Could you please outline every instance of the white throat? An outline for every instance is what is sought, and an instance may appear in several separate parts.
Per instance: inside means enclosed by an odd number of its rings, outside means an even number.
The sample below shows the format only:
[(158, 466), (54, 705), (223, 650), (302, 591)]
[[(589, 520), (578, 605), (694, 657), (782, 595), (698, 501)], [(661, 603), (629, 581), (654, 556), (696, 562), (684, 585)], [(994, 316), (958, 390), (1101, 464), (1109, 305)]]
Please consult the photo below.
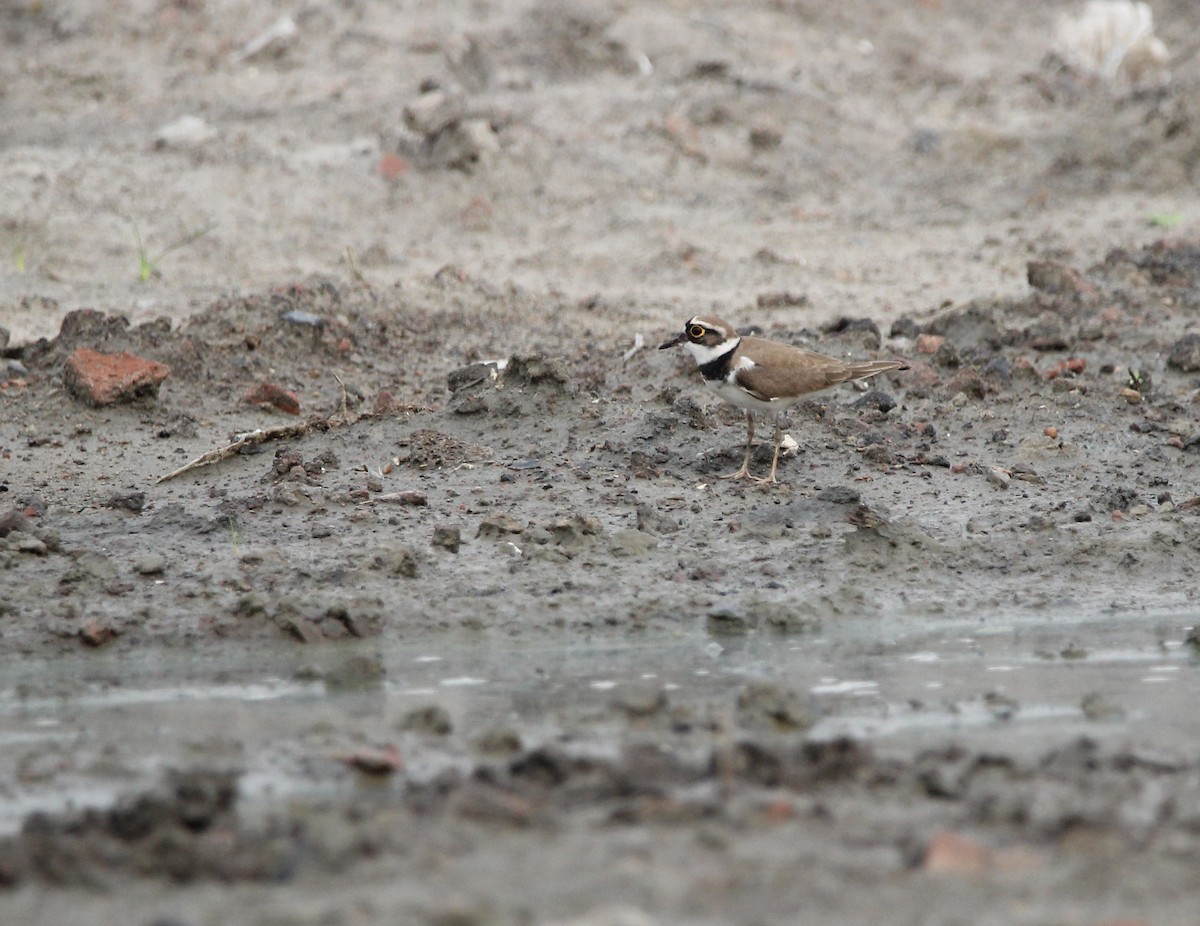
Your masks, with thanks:
[(740, 342), (741, 337), (734, 337), (714, 346), (710, 346), (688, 342), (685, 345), (695, 360), (698, 366), (702, 366), (727, 354), (736, 349)]

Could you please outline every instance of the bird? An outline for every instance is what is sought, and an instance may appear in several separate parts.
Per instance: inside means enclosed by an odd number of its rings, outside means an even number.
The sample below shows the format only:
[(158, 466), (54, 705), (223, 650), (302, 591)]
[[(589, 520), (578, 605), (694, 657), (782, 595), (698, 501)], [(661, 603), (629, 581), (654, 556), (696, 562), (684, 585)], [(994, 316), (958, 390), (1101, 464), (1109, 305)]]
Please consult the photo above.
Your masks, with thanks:
[[(747, 435), (743, 463), (737, 472), (719, 477), (723, 479), (746, 479), (765, 485), (775, 484), (782, 436), (779, 414), (801, 399), (825, 391), (845, 382), (864, 379), (890, 371), (908, 369), (908, 364), (897, 360), (849, 362), (788, 344), (752, 336), (740, 336), (734, 326), (718, 317), (697, 315), (688, 320), (679, 334), (658, 347), (661, 351), (683, 344), (694, 358), (707, 386), (725, 401), (746, 411)], [(751, 477), (749, 466), (754, 435), (754, 416), (755, 412), (772, 414), (775, 420), (774, 451), (770, 473), (767, 477)]]

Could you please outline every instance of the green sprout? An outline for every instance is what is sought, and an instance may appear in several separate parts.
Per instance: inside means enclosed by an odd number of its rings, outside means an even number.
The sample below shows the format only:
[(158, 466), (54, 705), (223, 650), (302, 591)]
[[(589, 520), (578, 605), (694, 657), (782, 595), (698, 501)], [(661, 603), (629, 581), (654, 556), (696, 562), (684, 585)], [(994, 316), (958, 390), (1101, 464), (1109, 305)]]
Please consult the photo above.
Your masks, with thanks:
[(139, 281), (145, 283), (154, 275), (158, 273), (158, 265), (169, 254), (193, 243), (211, 232), (217, 226), (213, 224), (188, 234), (174, 241), (165, 247), (162, 251), (151, 257), (143, 242), (136, 222), (130, 217), (136, 244), (139, 262)]
[(1155, 227), (1170, 228), (1177, 226), (1183, 221), (1183, 216), (1178, 213), (1155, 213), (1150, 216), (1149, 220), (1151, 225)]

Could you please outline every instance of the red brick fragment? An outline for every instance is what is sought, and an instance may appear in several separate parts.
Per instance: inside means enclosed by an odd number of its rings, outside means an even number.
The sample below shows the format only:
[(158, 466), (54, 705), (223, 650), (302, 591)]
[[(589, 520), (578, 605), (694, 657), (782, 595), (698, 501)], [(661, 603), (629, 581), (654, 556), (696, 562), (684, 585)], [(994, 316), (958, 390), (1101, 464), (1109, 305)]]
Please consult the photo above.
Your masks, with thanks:
[(105, 354), (89, 348), (77, 348), (66, 361), (63, 374), (64, 384), (70, 393), (79, 400), (97, 406), (133, 401), (140, 398), (156, 396), (161, 383), (170, 373), (169, 367), (164, 364), (124, 352), (116, 354)]
[(1063, 375), (1076, 376), (1082, 373), (1086, 368), (1086, 360), (1083, 358), (1070, 358), (1060, 362), (1056, 367), (1048, 371), (1045, 375), (1047, 379), (1054, 379)]
[(272, 383), (262, 383), (246, 391), (244, 401), (255, 406), (274, 408), (289, 415), (300, 415), (300, 405), (297, 394)]
[(385, 775), (392, 774), (402, 769), (404, 765), (403, 760), (396, 746), (391, 744), (385, 748), (365, 748), (342, 758), (347, 765), (367, 774), (376, 775)]
[(926, 333), (918, 335), (915, 344), (916, 349), (918, 353), (929, 355), (935, 354), (940, 347), (947, 341), (944, 336)]

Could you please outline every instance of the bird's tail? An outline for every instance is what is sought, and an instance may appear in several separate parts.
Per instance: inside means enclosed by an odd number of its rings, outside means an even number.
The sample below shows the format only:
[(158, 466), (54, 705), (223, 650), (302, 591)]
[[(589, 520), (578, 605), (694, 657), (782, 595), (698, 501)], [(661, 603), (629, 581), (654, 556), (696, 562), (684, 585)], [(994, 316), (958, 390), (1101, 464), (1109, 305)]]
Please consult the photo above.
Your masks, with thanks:
[(910, 369), (908, 364), (902, 361), (892, 360), (882, 360), (878, 361), (867, 361), (849, 364), (849, 379), (856, 380), (868, 378), (885, 372)]

